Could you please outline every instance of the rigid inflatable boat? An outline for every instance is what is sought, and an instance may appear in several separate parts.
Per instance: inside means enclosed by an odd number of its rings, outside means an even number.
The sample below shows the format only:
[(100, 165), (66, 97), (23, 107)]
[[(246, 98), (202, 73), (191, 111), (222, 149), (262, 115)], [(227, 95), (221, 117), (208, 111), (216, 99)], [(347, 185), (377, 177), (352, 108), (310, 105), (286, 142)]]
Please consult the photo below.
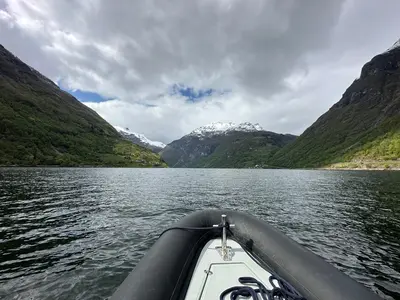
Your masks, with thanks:
[(380, 299), (376, 294), (338, 270), (323, 259), (306, 249), (271, 226), (247, 214), (234, 211), (207, 210), (193, 213), (185, 217), (172, 227), (163, 232), (156, 242), (112, 296), (111, 300), (123, 299), (136, 300), (150, 299), (155, 300), (177, 299), (181, 300), (236, 299), (273, 299), (342, 300), (359, 299), (365, 300)]

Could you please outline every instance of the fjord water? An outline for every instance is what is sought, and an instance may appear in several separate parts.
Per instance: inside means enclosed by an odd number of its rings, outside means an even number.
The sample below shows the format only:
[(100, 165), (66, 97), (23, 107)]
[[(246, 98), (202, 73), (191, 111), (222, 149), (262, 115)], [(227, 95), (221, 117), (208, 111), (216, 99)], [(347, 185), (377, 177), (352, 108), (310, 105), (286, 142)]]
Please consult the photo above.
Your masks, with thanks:
[(185, 215), (196, 210), (215, 208), (223, 208), (246, 211), (272, 224), (315, 253), (319, 254), (338, 268), (387, 299), (400, 299), (400, 172), (357, 171), (281, 170), (187, 169), (104, 169), (13, 168), (0, 170), (0, 299), (105, 299), (111, 294), (155, 241), (162, 230)]

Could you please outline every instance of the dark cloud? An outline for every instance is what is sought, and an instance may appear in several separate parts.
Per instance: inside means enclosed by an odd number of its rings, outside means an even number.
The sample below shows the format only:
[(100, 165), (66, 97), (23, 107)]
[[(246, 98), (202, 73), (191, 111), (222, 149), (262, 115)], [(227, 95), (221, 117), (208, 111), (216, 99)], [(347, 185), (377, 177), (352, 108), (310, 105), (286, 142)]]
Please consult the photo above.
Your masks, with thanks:
[[(68, 87), (96, 92), (108, 96), (119, 97), (119, 101), (90, 105), (111, 122), (146, 134), (153, 139), (160, 139), (166, 142), (183, 134), (204, 123), (222, 120), (259, 122), (268, 130), (299, 133), (321, 113), (336, 101), (364, 63), (374, 54), (388, 47), (397, 39), (399, 22), (396, 13), (400, 8), (400, 1), (386, 0), (384, 7), (380, 1), (366, 0), (329, 1), (311, 0), (269, 0), (204, 0), (198, 1), (176, 0), (110, 1), (106, 0), (58, 1), (0, 0), (0, 37), (6, 47), (53, 80), (61, 78)], [(212, 89), (233, 91), (231, 93), (213, 97), (202, 102), (190, 103), (178, 95), (169, 95), (168, 90), (177, 83), (200, 90)], [(136, 105), (140, 102), (156, 106)]]

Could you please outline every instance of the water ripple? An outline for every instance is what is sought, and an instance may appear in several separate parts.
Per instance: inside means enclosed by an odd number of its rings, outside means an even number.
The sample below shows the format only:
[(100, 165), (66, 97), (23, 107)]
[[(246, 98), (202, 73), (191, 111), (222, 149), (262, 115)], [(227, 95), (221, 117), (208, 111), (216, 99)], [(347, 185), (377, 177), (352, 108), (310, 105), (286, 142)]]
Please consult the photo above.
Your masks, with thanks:
[(385, 299), (400, 299), (400, 173), (392, 172), (341, 172), (289, 170), (201, 170), (179, 169), (74, 169), (15, 168), (0, 170), (0, 299), (103, 299), (109, 297), (154, 242), (162, 230), (192, 211), (208, 208), (225, 208), (249, 212), (277, 227), (298, 242), (321, 256), (341, 270), (373, 290)]

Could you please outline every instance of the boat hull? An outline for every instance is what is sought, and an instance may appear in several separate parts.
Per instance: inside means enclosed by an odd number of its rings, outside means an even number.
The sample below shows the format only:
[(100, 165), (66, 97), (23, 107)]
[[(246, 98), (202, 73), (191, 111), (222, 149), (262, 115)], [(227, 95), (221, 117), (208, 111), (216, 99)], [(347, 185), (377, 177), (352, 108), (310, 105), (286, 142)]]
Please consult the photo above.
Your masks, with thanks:
[[(206, 210), (193, 213), (180, 220), (174, 227), (210, 227), (221, 222), (221, 214), (227, 214), (227, 222), (236, 226), (228, 231), (228, 238), (235, 241), (261, 265), (270, 272), (278, 275), (287, 281), (304, 297), (309, 300), (339, 300), (362, 299), (367, 300), (380, 299), (376, 294), (340, 271), (320, 257), (308, 250), (273, 227), (250, 215), (242, 212), (223, 210)], [(163, 234), (141, 260), (112, 296), (111, 300), (122, 299), (154, 299), (185, 299), (194, 271), (203, 248), (210, 240), (221, 237), (221, 228), (206, 230), (188, 230), (172, 229)]]

